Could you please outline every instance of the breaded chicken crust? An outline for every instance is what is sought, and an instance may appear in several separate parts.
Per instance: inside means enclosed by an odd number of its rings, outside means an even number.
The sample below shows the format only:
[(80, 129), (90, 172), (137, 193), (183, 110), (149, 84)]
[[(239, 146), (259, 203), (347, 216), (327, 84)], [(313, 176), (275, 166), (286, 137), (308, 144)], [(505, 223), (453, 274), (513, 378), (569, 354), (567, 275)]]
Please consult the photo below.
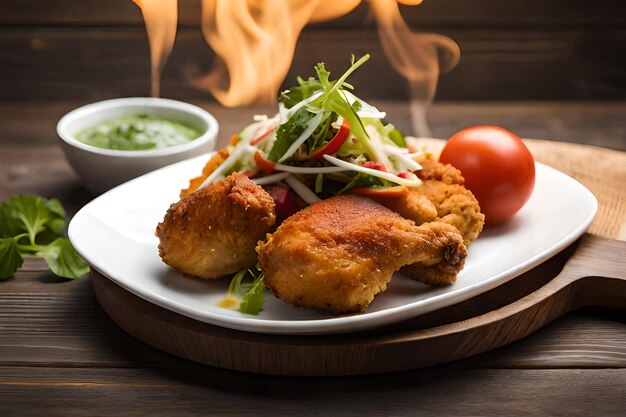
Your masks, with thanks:
[(376, 295), (386, 289), (393, 273), (404, 265), (415, 264), (430, 268), (442, 263), (447, 265), (439, 267), (454, 277), (462, 269), (467, 251), (460, 234), (451, 226), (440, 223), (430, 223), (419, 226), (370, 199), (352, 195), (342, 195), (323, 200), (310, 206), (290, 217), (272, 234), (268, 234), (266, 242), (259, 242), (257, 249), (259, 263), (265, 275), (265, 284), (274, 295), (293, 305), (325, 310), (335, 314), (364, 311)]
[(157, 226), (156, 235), (160, 241), (158, 249), (163, 262), (182, 273), (204, 279), (212, 279), (235, 273), (242, 269), (254, 266), (257, 262), (255, 247), (260, 239), (269, 231), (276, 221), (274, 201), (268, 193), (244, 175), (234, 173), (223, 180), (196, 191), (176, 203), (171, 205), (162, 222)]
[(460, 171), (449, 164), (443, 164), (430, 157), (421, 162), (423, 169), (414, 173), (423, 181), (423, 186), (409, 189), (405, 196), (398, 198), (385, 198), (375, 197), (376, 201), (394, 211), (418, 224), (435, 221), (445, 223), (456, 227), (463, 237), (465, 244), (468, 245), (476, 239), (484, 227), (484, 214), (481, 213), (479, 204), (474, 195), (464, 187), (464, 179)]

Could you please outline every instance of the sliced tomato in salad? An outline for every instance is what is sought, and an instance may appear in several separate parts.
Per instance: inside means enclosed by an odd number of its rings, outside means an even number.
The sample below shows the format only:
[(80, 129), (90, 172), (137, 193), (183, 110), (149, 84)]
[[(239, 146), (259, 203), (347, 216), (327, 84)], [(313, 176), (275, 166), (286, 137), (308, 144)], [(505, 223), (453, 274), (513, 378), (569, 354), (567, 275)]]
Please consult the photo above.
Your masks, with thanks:
[(402, 135), (393, 125), (384, 122), (385, 114), (355, 95), (352, 86), (347, 83), (346, 78), (370, 58), (368, 54), (357, 60), (352, 59), (350, 67), (339, 78), (332, 80), (323, 62), (314, 67), (318, 78), (298, 79), (299, 85), (284, 91), (279, 98), (279, 109), (274, 117), (257, 116), (254, 123), (250, 124), (234, 137), (227, 149), (228, 155), (203, 181), (200, 187), (219, 181), (233, 172), (241, 172), (251, 177), (254, 182), (262, 186), (274, 185), (289, 188), (293, 195), (311, 204), (321, 199), (348, 192), (366, 195), (395, 197), (404, 195), (410, 187), (418, 187), (423, 183), (412, 173), (420, 168)]
[[(387, 168), (386, 167), (383, 163), (376, 161), (367, 161), (360, 165), (366, 168), (372, 169), (384, 172), (388, 172)], [(402, 178), (399, 174), (398, 176)]]

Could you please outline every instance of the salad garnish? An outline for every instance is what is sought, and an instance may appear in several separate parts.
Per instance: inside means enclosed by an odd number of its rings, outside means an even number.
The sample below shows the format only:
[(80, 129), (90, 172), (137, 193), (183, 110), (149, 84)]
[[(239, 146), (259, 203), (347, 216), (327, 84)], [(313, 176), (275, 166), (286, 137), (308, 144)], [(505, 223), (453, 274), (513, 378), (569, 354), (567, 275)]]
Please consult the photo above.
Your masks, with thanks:
[(386, 114), (353, 94), (354, 87), (347, 82), (348, 77), (371, 57), (367, 54), (356, 61), (353, 54), (349, 69), (335, 81), (330, 79), (331, 74), (322, 62), (315, 66), (316, 77), (297, 78), (298, 85), (283, 91), (280, 96), (278, 113), (272, 117), (256, 115), (254, 122), (241, 131), (228, 148), (228, 156), (201, 184), (199, 189), (218, 181), (235, 172), (243, 173), (260, 185), (278, 184), (292, 190), (304, 203), (309, 204), (334, 195), (352, 192), (368, 195), (380, 194), (398, 198), (412, 187), (419, 187), (422, 183), (414, 173), (422, 168), (416, 159), (421, 153), (409, 150), (403, 135), (393, 125), (382, 122)]

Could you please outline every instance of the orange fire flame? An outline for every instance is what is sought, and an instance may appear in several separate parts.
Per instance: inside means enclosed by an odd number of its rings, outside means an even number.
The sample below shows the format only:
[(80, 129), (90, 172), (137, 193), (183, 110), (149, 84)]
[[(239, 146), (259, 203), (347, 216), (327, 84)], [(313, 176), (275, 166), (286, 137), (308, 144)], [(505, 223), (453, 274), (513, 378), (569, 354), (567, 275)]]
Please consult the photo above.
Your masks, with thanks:
[(150, 45), (151, 59), (151, 95), (157, 98), (160, 94), (160, 77), (162, 69), (172, 49), (176, 35), (178, 18), (178, 7), (177, 0), (133, 0), (142, 11)]
[[(202, 0), (202, 29), (205, 39), (217, 55), (213, 68), (208, 75), (192, 80), (195, 86), (210, 91), (222, 105), (231, 106), (275, 102), (279, 88), (290, 67), (299, 34), (307, 23), (331, 20), (347, 14), (359, 4), (359, 0)], [(369, 0), (377, 22), (379, 35), (384, 50), (394, 68), (408, 80), (411, 86), (412, 109), (417, 133), (429, 134), (425, 122), (424, 110), (434, 97), (440, 71), (449, 70), (457, 64), (460, 56), (459, 48), (452, 39), (436, 34), (413, 33), (402, 18), (397, 4), (419, 5), (423, 0)], [(158, 85), (161, 69), (171, 50), (176, 32), (177, 0), (134, 0), (143, 12), (151, 48), (152, 78), (152, 95), (158, 95)]]
[[(455, 67), (460, 58), (460, 50), (457, 44), (451, 39), (442, 35), (426, 33), (413, 33), (402, 18), (396, 0), (369, 0), (377, 21), (379, 37), (384, 50), (393, 67), (397, 71), (409, 81), (410, 85), (411, 100), (410, 105), (414, 131), (423, 136), (430, 136), (430, 131), (426, 122), (425, 111), (434, 98), (440, 71), (447, 71)], [(411, 3), (418, 4), (422, 1), (401, 0), (406, 4)]]

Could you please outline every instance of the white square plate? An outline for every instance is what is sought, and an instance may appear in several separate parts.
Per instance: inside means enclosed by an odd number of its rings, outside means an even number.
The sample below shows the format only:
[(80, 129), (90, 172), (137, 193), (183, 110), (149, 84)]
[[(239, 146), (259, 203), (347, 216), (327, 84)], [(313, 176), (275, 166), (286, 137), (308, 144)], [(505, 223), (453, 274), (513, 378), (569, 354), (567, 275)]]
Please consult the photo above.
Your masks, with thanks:
[(322, 312), (291, 306), (267, 293), (265, 308), (257, 317), (222, 308), (215, 305), (225, 296), (229, 280), (204, 281), (186, 278), (163, 263), (157, 253), (158, 240), (153, 233), (170, 204), (177, 201), (180, 189), (186, 187), (189, 179), (199, 174), (208, 157), (201, 156), (166, 167), (125, 183), (90, 202), (75, 215), (69, 226), (69, 236), (77, 251), (96, 269), (116, 283), (142, 298), (165, 308), (198, 320), (220, 326), (254, 332), (280, 334), (321, 334), (359, 331), (403, 320), (457, 303), (487, 291), (521, 274), (554, 255), (581, 236), (591, 223), (597, 211), (597, 201), (590, 191), (576, 181), (555, 169), (536, 163), (536, 188), (524, 208), (503, 226), (486, 229), (470, 247), (466, 264), (455, 284), (445, 287), (431, 288), (397, 274), (392, 280), (387, 291), (378, 295), (365, 313), (336, 317)]

